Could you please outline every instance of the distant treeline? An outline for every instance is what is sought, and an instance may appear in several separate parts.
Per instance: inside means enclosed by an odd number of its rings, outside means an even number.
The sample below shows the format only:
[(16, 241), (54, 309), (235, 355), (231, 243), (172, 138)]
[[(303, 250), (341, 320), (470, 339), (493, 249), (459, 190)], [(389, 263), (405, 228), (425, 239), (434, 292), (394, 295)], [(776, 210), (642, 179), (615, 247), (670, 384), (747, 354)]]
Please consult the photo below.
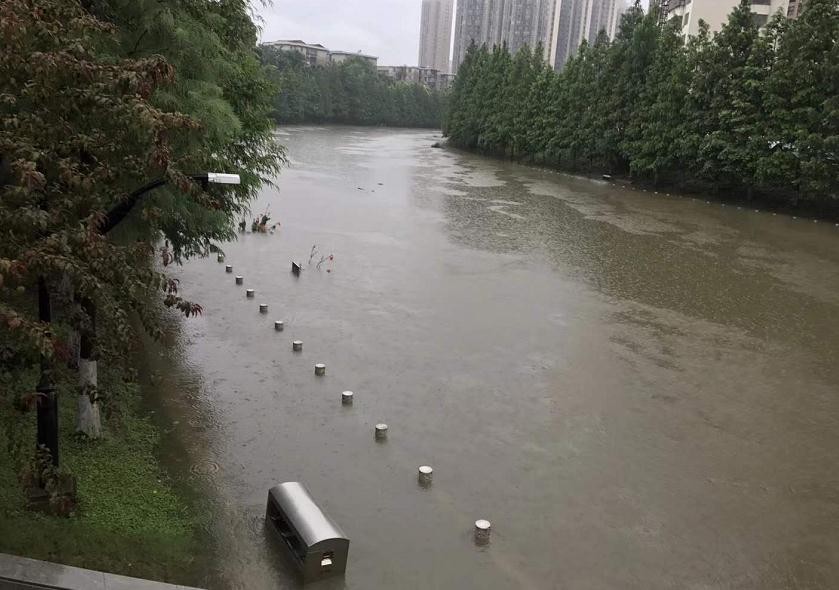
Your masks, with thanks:
[(540, 49), (533, 53), (526, 49), (512, 56), (504, 49), (471, 48), (460, 68), (450, 98), (445, 131), (456, 146), (572, 170), (626, 174), (646, 182), (750, 197), (755, 194), (794, 206), (806, 200), (816, 207), (835, 209), (839, 192), (839, 0), (807, 0), (803, 14), (796, 21), (777, 16), (760, 33), (753, 21), (748, 0), (743, 0), (720, 32), (712, 36), (705, 27), (685, 44), (677, 25), (660, 26), (654, 10), (647, 14), (637, 4), (624, 15), (617, 38), (610, 42), (603, 34), (594, 45), (584, 46), (559, 74), (544, 65)]
[(361, 59), (352, 59), (339, 64), (309, 67), (301, 54), (263, 46), (261, 50), (262, 63), (269, 66), (269, 75), (276, 83), (279, 89), (274, 102), (273, 116), (278, 123), (302, 123), (306, 122), (441, 128), (445, 99), (442, 93), (420, 85), (394, 81), (378, 73), (375, 67)]

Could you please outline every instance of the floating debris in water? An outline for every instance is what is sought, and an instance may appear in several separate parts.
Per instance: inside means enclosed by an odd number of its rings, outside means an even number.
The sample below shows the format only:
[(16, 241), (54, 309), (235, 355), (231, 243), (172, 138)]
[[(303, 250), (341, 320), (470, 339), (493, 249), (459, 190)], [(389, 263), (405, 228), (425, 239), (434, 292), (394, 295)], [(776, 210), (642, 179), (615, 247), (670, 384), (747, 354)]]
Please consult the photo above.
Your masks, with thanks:
[(332, 268), (332, 264), (334, 260), (334, 256), (335, 255), (331, 254), (327, 256), (322, 256), (316, 266), (317, 269), (320, 270), (323, 263), (328, 261), (329, 263), (327, 270), (327, 272), (331, 272)]
[(219, 472), (220, 468), (219, 464), (213, 461), (206, 461), (201, 463), (195, 464), (190, 467), (190, 472), (195, 475), (200, 476), (208, 476), (213, 475)]
[(383, 423), (375, 425), (375, 436), (376, 440), (382, 440), (386, 439), (388, 431), (388, 425)]

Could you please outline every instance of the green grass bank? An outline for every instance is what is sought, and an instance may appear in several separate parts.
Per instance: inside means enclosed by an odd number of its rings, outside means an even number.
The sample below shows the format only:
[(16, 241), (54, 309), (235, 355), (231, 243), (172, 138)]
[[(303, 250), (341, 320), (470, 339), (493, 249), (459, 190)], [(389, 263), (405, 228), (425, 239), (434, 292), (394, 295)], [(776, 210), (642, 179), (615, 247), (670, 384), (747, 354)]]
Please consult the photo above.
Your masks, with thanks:
[(60, 394), (60, 438), (61, 468), (77, 477), (78, 506), (68, 519), (28, 511), (19, 475), (33, 456), (36, 432), (35, 413), (19, 411), (14, 400), (34, 387), (36, 375), (15, 382), (0, 370), (0, 552), (126, 575), (183, 584), (194, 584), (202, 567), (196, 556), (201, 555), (201, 536), (204, 529), (197, 498), (192, 498), (189, 490), (179, 488), (166, 473), (159, 459), (160, 429), (143, 405), (139, 386), (104, 368), (109, 364), (103, 361), (100, 365), (99, 388), (107, 397), (103, 410), (104, 438), (92, 442), (73, 433), (76, 398), (73, 372), (62, 369), (56, 376)]

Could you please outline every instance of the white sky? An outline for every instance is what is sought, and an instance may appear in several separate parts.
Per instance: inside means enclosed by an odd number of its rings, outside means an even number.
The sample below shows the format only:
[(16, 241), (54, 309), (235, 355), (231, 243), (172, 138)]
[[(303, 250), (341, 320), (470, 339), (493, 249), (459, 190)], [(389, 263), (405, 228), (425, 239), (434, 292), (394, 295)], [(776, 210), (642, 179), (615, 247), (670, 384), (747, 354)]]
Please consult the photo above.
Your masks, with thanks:
[[(418, 58), (421, 0), (268, 0), (268, 6), (257, 6), (257, 13), (263, 18), (261, 41), (271, 41), (279, 39), (300, 39), (310, 43), (319, 43), (332, 50), (357, 51), (378, 56), (380, 65), (416, 65)], [(641, 2), (646, 5), (648, 0)]]

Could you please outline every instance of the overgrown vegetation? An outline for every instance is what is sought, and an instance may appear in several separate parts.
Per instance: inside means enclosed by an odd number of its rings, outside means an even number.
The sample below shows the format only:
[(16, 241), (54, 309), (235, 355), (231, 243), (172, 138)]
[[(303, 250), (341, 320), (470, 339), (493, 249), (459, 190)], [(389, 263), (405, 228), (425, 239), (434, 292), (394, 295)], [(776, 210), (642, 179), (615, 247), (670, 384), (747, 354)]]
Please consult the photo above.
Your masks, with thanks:
[(839, 193), (839, 0), (807, 0), (802, 17), (791, 22), (777, 15), (762, 32), (753, 24), (749, 0), (743, 0), (719, 33), (711, 37), (706, 26), (685, 44), (676, 25), (660, 26), (655, 7), (646, 15), (638, 3), (625, 14), (614, 42), (602, 35), (593, 46), (584, 45), (560, 74), (545, 66), (538, 51), (523, 50), (512, 56), (503, 48), (471, 48), (459, 71), (452, 91), (445, 130), (453, 145), (567, 169), (627, 174), (643, 181), (745, 197), (758, 196), (788, 205), (836, 210)]
[(270, 67), (270, 75), (279, 89), (274, 99), (273, 116), (279, 123), (330, 123), (403, 127), (421, 127), (440, 128), (445, 104), (445, 94), (422, 85), (394, 81), (378, 73), (375, 67), (361, 59), (353, 59), (337, 64), (313, 67), (307, 65), (302, 55), (268, 46), (261, 46), (262, 62)]
[[(104, 438), (94, 441), (75, 435), (70, 428), (62, 430), (62, 466), (78, 477), (79, 495), (77, 507), (69, 519), (60, 519), (25, 510), (26, 498), (18, 478), (30, 460), (34, 437), (34, 423), (12, 402), (27, 393), (26, 380), (20, 381), (7, 372), (0, 373), (0, 385), (5, 393), (0, 406), (0, 551), (117, 573), (189, 584), (198, 579), (201, 564), (195, 560), (201, 553), (203, 522), (198, 515), (202, 513), (188, 496), (178, 491), (159, 466), (157, 460), (158, 430), (142, 411), (138, 387), (109, 371), (104, 371), (102, 384), (111, 394), (104, 408)], [(75, 407), (73, 396), (65, 396), (60, 407), (60, 421), (71, 425)], [(72, 372), (63, 370), (58, 383), (69, 385), (73, 378)]]
[[(0, 27), (5, 45), (0, 60), (0, 342), (14, 353), (15, 363), (27, 367), (43, 358), (51, 363), (70, 353), (73, 334), (81, 334), (84, 370), (80, 372), (79, 403), (80, 415), (85, 398), (96, 404), (96, 335), (107, 332), (115, 343), (130, 343), (134, 328), (128, 314), (136, 314), (147, 332), (160, 334), (155, 310), (160, 301), (189, 315), (201, 312), (201, 307), (178, 296), (178, 285), (154, 264), (156, 245), (165, 240), (164, 263), (207, 254), (235, 234), (235, 224), (262, 183), (279, 171), (284, 151), (274, 140), (269, 112), (273, 89), (256, 55), (256, 28), (245, 0), (153, 0), (0, 0)], [(189, 179), (201, 171), (237, 172), (242, 185), (210, 188)], [(145, 196), (133, 191), (153, 179), (167, 180), (168, 186)], [(37, 300), (52, 302), (53, 318), (38, 316)]]
[[(246, 0), (0, 0), (0, 226), (0, 402), (6, 446), (2, 460), (0, 550), (161, 578), (188, 568), (194, 526), (189, 511), (160, 474), (154, 455), (155, 431), (137, 412), (137, 392), (131, 385), (107, 376), (129, 364), (138, 329), (155, 336), (162, 334), (161, 303), (189, 315), (201, 312), (200, 304), (180, 298), (178, 282), (167, 274), (166, 265), (210, 253), (235, 234), (235, 225), (264, 181), (274, 178), (285, 158), (275, 139), (270, 111), (274, 89), (256, 53), (257, 32)], [(24, 513), (18, 475), (50, 493), (58, 475), (43, 453), (55, 454), (45, 441), (36, 453), (35, 406), (45, 414), (54, 406), (50, 385), (56, 385), (60, 403), (60, 469), (78, 477), (79, 515), (65, 522)], [(210, 186), (192, 180), (202, 172), (239, 173), (242, 185)], [(147, 195), (136, 190), (154, 179), (167, 184)], [(76, 421), (81, 437), (74, 436), (73, 407), (87, 419)], [(103, 378), (97, 379), (98, 363), (105, 363)], [(58, 512), (73, 510), (72, 498)], [(43, 431), (55, 432), (42, 418)]]

